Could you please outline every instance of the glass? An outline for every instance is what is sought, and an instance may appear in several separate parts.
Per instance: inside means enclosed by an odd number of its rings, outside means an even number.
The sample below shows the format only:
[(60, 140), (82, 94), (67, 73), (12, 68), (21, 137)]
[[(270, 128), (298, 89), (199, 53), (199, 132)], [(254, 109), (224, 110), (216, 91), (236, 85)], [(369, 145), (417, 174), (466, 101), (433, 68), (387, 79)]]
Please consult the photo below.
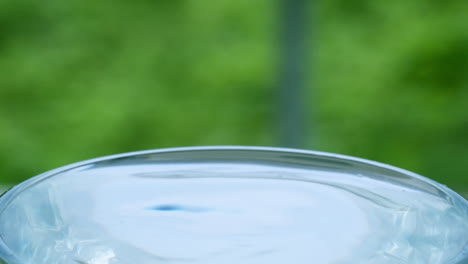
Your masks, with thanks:
[(468, 262), (468, 202), (456, 193), (433, 181), (410, 172), (376, 162), (340, 155), (301, 150), (255, 147), (195, 147), (145, 151), (111, 156), (73, 164), (37, 176), (13, 188), (0, 198), (0, 263), (15, 264), (153, 264), (161, 263), (246, 264), (263, 264), (358, 263), (459, 264)]

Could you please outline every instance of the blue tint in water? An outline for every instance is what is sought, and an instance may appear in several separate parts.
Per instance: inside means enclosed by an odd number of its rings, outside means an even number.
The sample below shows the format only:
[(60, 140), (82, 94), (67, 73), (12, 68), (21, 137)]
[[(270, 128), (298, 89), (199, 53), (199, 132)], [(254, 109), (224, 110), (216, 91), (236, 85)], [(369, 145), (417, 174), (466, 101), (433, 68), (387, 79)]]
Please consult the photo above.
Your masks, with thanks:
[(161, 204), (163, 205), (158, 205), (153, 207), (147, 208), (150, 210), (165, 212), (178, 212), (176, 211), (183, 212), (188, 212), (199, 213), (208, 211), (209, 209), (204, 208), (200, 208), (189, 206), (180, 205), (176, 204)]
[(167, 205), (162, 205), (151, 208), (150, 208), (151, 210), (160, 211), (192, 211), (188, 208), (183, 206), (177, 205), (171, 205), (165, 204)]
[[(281, 264), (285, 263), (382, 264), (398, 263), (417, 264), (446, 264), (463, 263), (467, 256), (468, 228), (468, 206), (465, 200), (444, 187), (423, 178), (361, 161), (312, 153), (296, 153), (289, 150), (251, 150), (241, 153), (236, 149), (205, 151), (150, 154), (112, 161), (93, 162), (91, 166), (80, 166), (29, 185), (27, 189), (11, 193), (0, 203), (0, 235), (6, 246), (0, 246), (0, 256), (8, 258), (8, 264), (66, 264), (70, 263), (103, 264), (146, 264), (169, 263), (206, 264)], [(6, 248), (15, 256), (7, 257)]]

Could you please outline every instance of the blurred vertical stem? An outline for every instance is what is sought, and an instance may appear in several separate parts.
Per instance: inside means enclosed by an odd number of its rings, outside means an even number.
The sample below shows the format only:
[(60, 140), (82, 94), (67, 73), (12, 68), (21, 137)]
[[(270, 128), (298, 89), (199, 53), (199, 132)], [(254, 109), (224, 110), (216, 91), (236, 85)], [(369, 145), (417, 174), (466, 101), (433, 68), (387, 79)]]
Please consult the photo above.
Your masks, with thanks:
[(305, 130), (305, 107), (304, 103), (305, 91), (304, 87), (305, 81), (304, 75), (305, 57), (305, 32), (306, 0), (280, 0), (279, 9), (280, 19), (279, 23), (280, 27), (279, 72), (280, 81), (279, 85), (278, 98), (279, 137), (280, 145), (286, 147), (304, 147), (306, 131)]

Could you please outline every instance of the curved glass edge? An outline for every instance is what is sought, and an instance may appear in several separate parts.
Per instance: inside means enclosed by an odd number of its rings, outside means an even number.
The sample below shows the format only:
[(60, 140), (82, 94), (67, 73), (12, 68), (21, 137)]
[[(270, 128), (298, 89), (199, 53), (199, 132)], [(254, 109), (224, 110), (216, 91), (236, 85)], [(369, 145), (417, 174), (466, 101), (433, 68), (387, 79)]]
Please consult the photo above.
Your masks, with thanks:
[[(302, 165), (296, 159), (303, 160), (303, 166), (325, 162), (331, 164), (329, 167), (325, 166), (324, 169), (332, 169), (341, 168), (342, 172), (351, 169), (358, 174), (359, 170), (375, 173), (381, 176), (389, 176), (391, 181), (396, 179), (396, 183), (403, 183), (398, 178), (414, 180), (418, 184), (422, 184), (427, 187), (431, 187), (438, 191), (438, 195), (444, 196), (451, 200), (454, 198), (463, 206), (468, 209), (468, 201), (463, 197), (454, 191), (443, 185), (432, 180), (412, 172), (389, 165), (369, 160), (338, 154), (323, 152), (288, 148), (266, 147), (238, 146), (206, 146), (204, 147), (189, 147), (169, 148), (139, 151), (107, 156), (96, 158), (75, 163), (42, 173), (19, 184), (4, 193), (0, 195), (0, 214), (17, 195), (28, 188), (53, 176), (76, 168), (91, 166), (107, 166), (114, 162), (141, 160), (145, 160), (149, 162), (178, 160), (182, 161), (203, 160), (218, 161), (228, 161), (257, 162), (261, 161), (268, 162), (277, 162), (281, 165), (287, 164)], [(10, 252), (0, 236), (0, 264), (24, 264), (15, 258), (12, 252)], [(468, 244), (459, 257), (446, 264), (468, 264)], [(225, 156), (221, 155), (200, 155), (204, 152), (207, 154), (215, 152), (223, 152), (230, 155)]]
[(26, 263), (22, 263), (12, 254), (14, 253), (10, 252), (8, 248), (5, 244), (2, 238), (0, 236), (0, 264), (24, 264)]
[[(264, 162), (276, 162), (279, 164), (294, 164), (299, 166), (302, 164), (296, 160), (303, 159), (302, 165), (306, 166), (317, 165), (323, 163), (332, 164), (323, 169), (338, 169), (343, 172), (353, 172), (360, 175), (359, 171), (366, 172), (372, 172), (379, 175), (392, 182), (399, 184), (404, 184), (404, 180), (412, 180), (414, 184), (409, 187), (420, 189), (422, 187), (417, 184), (422, 184), (426, 191), (431, 188), (440, 195), (457, 197), (468, 205), (468, 201), (462, 196), (444, 185), (425, 177), (409, 171), (383, 163), (345, 155), (316, 151), (289, 148), (269, 147), (243, 146), (203, 146), (199, 147), (188, 147), (168, 148), (131, 152), (107, 156), (86, 160), (57, 168), (38, 175), (27, 180), (15, 186), (0, 196), (0, 214), (9, 202), (19, 193), (33, 185), (57, 174), (70, 170), (85, 166), (106, 166), (113, 162), (121, 162), (124, 160), (130, 160), (141, 159), (149, 162), (169, 160), (191, 161), (202, 160), (221, 161)], [(222, 155), (209, 155), (210, 152), (226, 152)], [(208, 155), (200, 155), (204, 152)]]

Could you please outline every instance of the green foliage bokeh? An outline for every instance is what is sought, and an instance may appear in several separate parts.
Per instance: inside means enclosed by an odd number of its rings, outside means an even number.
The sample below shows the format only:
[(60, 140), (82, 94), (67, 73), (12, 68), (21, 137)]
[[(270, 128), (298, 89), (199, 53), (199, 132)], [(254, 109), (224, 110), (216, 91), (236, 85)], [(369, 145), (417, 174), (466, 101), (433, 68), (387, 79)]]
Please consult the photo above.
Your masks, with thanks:
[[(13, 184), (55, 167), (98, 156), (153, 148), (200, 145), (277, 145), (276, 119), (277, 111), (279, 12), (276, 1), (194, 1), (186, 0), (164, 1), (111, 1), (5, 0), (0, 3), (0, 183)], [(457, 190), (468, 190), (467, 162), (468, 158), (468, 27), (466, 21), (468, 2), (460, 0), (441, 1), (429, 0), (403, 1), (339, 0), (309, 2), (307, 37), (306, 100), (308, 112), (309, 136), (303, 148), (353, 155), (395, 165), (435, 179)]]

